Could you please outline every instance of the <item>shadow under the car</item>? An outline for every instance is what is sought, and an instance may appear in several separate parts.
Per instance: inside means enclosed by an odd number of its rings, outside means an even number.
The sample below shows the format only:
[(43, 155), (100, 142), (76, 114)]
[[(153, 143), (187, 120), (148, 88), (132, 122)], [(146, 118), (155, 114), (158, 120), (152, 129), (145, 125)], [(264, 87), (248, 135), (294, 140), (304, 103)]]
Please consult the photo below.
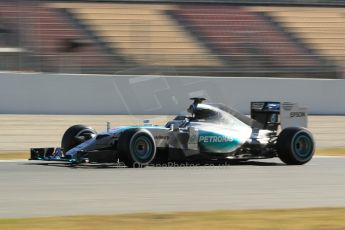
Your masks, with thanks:
[(255, 161), (248, 161), (244, 162), (236, 162), (232, 163), (232, 166), (237, 165), (245, 165), (262, 166), (282, 166), (286, 165), (284, 163), (272, 162)]
[[(248, 161), (233, 161), (213, 162), (215, 161), (209, 162), (172, 162), (161, 164), (150, 164), (149, 167), (160, 168), (170, 168), (174, 167), (178, 168), (179, 167), (183, 168), (192, 167), (214, 167), (214, 166), (218, 167), (223, 166), (221, 167), (244, 166), (242, 165), (251, 166), (284, 166), (284, 163), (263, 161), (250, 160)], [(110, 168), (108, 169), (119, 168), (127, 168), (126, 166), (120, 163), (91, 163), (73, 164), (66, 162), (42, 161), (43, 162), (34, 161), (28, 162), (23, 164), (30, 165), (46, 166), (59, 167), (64, 167), (74, 169), (82, 168), (105, 169)]]

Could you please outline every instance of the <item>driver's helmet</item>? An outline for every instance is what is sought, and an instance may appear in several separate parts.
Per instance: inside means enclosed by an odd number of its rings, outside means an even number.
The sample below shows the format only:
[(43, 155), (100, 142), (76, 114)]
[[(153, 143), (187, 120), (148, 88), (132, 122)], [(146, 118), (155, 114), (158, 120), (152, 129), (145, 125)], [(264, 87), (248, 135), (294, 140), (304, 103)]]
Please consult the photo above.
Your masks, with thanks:
[(195, 110), (194, 117), (197, 120), (213, 120), (218, 119), (220, 115), (218, 111), (215, 111), (210, 109), (204, 108), (199, 108), (199, 107)]

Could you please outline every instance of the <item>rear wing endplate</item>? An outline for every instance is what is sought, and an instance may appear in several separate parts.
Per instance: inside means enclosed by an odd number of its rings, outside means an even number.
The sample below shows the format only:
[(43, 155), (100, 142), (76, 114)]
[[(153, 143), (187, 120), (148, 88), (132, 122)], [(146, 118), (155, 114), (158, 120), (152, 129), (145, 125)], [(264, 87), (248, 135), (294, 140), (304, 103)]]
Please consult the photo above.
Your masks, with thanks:
[(307, 108), (303, 107), (299, 107), (298, 103), (284, 102), (262, 101), (260, 102), (251, 102), (251, 118), (257, 121), (263, 125), (263, 129), (273, 130), (277, 131), (279, 124), (283, 130), (284, 129), (290, 127), (307, 127), (307, 119), (308, 115), (307, 112)]
[(281, 128), (284, 129), (290, 127), (302, 127), (307, 128), (308, 118), (307, 108), (303, 107), (298, 107), (300, 106), (296, 103), (284, 102), (281, 104), (280, 113), (280, 118)]

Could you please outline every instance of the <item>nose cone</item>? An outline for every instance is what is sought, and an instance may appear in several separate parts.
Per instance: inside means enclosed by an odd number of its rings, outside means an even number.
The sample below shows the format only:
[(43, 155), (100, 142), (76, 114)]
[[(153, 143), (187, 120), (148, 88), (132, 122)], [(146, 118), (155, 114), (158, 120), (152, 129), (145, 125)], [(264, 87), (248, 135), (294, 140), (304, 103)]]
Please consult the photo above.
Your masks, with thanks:
[(90, 139), (69, 150), (69, 151), (65, 153), (66, 156), (70, 156), (73, 160), (75, 158), (77, 153), (80, 151), (85, 150), (89, 150), (91, 146), (93, 146), (95, 144), (96, 140), (96, 138), (91, 138), (93, 139)]

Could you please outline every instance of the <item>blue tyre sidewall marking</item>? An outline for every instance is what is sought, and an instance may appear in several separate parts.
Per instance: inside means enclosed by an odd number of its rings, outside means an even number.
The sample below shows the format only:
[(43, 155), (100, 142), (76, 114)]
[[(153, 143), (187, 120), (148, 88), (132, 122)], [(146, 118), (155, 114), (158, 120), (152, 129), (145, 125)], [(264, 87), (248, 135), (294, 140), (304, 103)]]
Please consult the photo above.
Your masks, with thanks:
[[(299, 133), (297, 133), (293, 139), (292, 144), (292, 150), (295, 156), (300, 159), (305, 160), (310, 158), (313, 153), (314, 148), (314, 144), (312, 138), (307, 133), (301, 132)], [(298, 146), (298, 145), (300, 145), (299, 149)]]
[[(141, 133), (139, 134), (135, 134), (130, 142), (130, 150), (133, 158), (139, 163), (144, 163), (144, 164), (151, 160), (151, 159), (155, 152), (155, 146), (150, 137), (147, 135)], [(145, 145), (147, 149), (144, 154), (141, 155), (141, 154), (136, 151), (137, 150), (136, 148), (140, 141), (142, 141)]]

